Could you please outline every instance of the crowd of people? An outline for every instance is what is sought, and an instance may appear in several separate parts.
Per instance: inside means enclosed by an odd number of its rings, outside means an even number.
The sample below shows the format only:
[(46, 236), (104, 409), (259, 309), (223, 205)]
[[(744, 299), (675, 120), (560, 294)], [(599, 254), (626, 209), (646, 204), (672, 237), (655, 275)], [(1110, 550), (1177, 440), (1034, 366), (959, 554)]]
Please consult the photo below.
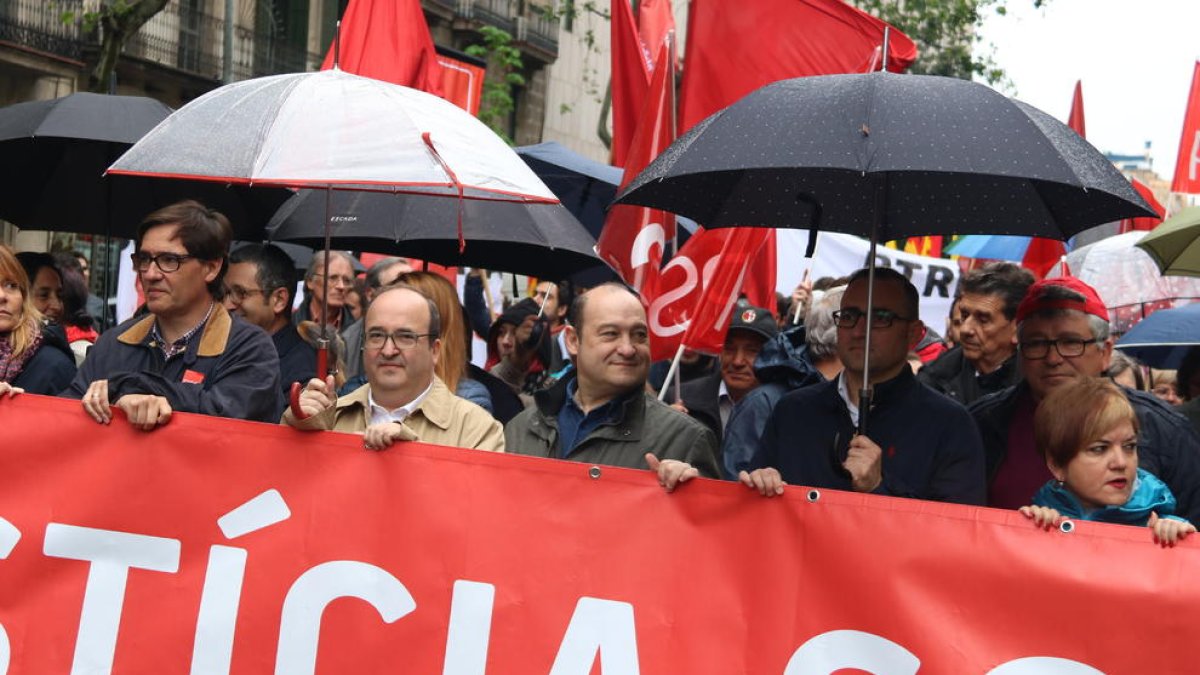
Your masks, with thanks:
[[(1107, 308), (1092, 288), (1072, 277), (1036, 280), (1018, 265), (994, 262), (963, 275), (944, 338), (922, 323), (917, 289), (891, 268), (804, 283), (773, 311), (738, 301), (720, 355), (688, 354), (676, 381), (664, 381), (664, 364), (651, 364), (646, 310), (634, 290), (615, 282), (585, 290), (544, 281), (508, 307), (489, 307), (482, 276), (469, 273), (462, 296), (446, 277), (414, 269), (406, 258), (384, 258), (358, 277), (346, 252), (317, 253), (301, 280), (290, 257), (272, 244), (230, 248), (231, 228), (225, 216), (190, 200), (156, 211), (141, 222), (132, 259), (146, 303), (138, 315), (114, 327), (99, 325), (88, 289), (86, 257), (0, 251), (0, 399), (25, 392), (79, 399), (84, 414), (101, 424), (113, 424), (115, 407), (132, 426), (152, 433), (179, 411), (289, 425), (301, 431), (327, 430), (361, 434), (364, 448), (379, 451), (409, 441), (651, 470), (667, 492), (695, 477), (726, 478), (768, 498), (797, 485), (1019, 510), (1041, 528), (1072, 518), (1148, 526), (1155, 540), (1169, 545), (1190, 534), (1200, 513), (1200, 351), (1193, 351), (1178, 373), (1151, 372), (1114, 351)], [(472, 335), (486, 338), (485, 367), (471, 363)], [(317, 377), (318, 349), (329, 352), (329, 374)]]

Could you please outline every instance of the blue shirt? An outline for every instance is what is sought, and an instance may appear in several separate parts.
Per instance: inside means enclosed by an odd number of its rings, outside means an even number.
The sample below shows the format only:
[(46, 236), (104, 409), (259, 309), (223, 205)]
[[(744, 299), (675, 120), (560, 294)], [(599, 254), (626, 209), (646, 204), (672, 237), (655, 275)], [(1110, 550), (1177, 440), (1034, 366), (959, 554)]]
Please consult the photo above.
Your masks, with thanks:
[(575, 394), (577, 390), (577, 379), (572, 379), (567, 383), (566, 399), (557, 416), (559, 436), (559, 458), (566, 458), (579, 442), (587, 438), (593, 431), (606, 422), (615, 421), (626, 397), (622, 396), (613, 399), (585, 414), (575, 401)]

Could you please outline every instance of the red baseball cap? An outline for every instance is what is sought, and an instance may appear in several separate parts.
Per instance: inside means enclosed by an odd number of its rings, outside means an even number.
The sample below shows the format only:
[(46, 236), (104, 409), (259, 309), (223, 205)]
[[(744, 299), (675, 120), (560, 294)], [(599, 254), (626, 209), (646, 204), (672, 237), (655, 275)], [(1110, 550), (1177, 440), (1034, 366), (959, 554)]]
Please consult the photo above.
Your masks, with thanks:
[[(1038, 281), (1030, 286), (1016, 313), (1016, 321), (1021, 322), (1029, 315), (1043, 310), (1054, 309), (1075, 310), (1109, 321), (1108, 309), (1094, 288), (1075, 277), (1057, 277)], [(1083, 301), (1066, 298), (1047, 297), (1047, 291), (1054, 287), (1060, 287), (1072, 291), (1084, 297)]]

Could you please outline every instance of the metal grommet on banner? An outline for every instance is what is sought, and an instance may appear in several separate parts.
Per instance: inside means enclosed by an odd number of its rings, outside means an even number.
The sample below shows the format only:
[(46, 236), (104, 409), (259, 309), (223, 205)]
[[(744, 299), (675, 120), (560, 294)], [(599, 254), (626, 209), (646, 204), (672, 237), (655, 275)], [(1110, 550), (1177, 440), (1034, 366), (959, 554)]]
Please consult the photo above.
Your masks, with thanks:
[(593, 479), (599, 479), (602, 474), (602, 469), (598, 466), (591, 466), (588, 471), (589, 477)]
[(814, 489), (810, 489), (807, 493), (807, 500), (810, 502), (817, 502), (820, 498), (820, 494), (819, 490)]
[(1076, 525), (1070, 520), (1064, 520), (1059, 524), (1059, 528), (1061, 532), (1068, 534), (1074, 531)]

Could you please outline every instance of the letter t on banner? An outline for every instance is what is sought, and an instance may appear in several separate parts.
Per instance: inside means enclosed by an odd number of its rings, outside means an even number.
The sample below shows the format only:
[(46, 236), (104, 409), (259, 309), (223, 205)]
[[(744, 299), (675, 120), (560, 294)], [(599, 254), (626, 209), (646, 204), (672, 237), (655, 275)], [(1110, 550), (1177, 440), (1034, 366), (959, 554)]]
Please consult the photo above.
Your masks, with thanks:
[(1200, 60), (1195, 64), (1192, 84), (1190, 89), (1172, 187), (1172, 192), (1195, 194), (1200, 194)]
[[(617, 205), (610, 210), (596, 247), (597, 252), (627, 283), (640, 292), (653, 284), (648, 282), (657, 276), (662, 262), (665, 242), (674, 238), (675, 216), (667, 212), (637, 206)], [(667, 40), (660, 49), (651, 84), (650, 95), (643, 106), (637, 131), (630, 145), (628, 159), (622, 179), (621, 190), (674, 140), (674, 59), (673, 40)]]

